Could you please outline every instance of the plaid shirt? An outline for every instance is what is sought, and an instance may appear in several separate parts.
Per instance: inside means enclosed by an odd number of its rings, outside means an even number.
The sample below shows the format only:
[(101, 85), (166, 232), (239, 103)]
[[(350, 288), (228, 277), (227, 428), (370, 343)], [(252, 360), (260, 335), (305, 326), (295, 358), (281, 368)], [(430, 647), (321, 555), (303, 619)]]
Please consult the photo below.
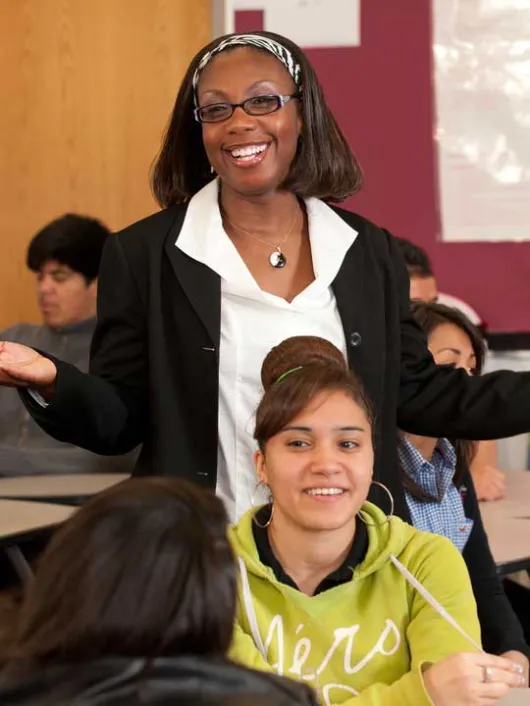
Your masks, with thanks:
[(401, 466), (410, 478), (438, 501), (426, 502), (418, 500), (406, 491), (405, 494), (412, 524), (419, 529), (446, 536), (462, 552), (467, 542), (474, 523), (465, 516), (461, 491), (453, 483), (456, 465), (456, 456), (454, 448), (447, 439), (439, 439), (430, 462), (426, 461), (409, 440), (403, 437), (398, 446), (398, 455)]

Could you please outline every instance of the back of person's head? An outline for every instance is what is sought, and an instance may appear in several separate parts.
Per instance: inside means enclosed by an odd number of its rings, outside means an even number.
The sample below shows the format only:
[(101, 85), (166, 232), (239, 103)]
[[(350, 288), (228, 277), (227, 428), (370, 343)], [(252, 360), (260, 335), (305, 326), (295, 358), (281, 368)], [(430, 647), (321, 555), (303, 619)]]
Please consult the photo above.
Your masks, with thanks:
[(97, 278), (104, 246), (107, 238), (110, 233), (107, 227), (96, 219), (74, 214), (66, 214), (48, 224), (37, 233), (31, 241), (27, 253), (27, 267), (34, 272), (39, 272), (46, 263), (53, 261), (66, 266), (83, 276), (88, 284)]
[[(256, 693), (250, 694), (239, 694), (235, 692), (227, 694), (202, 694), (178, 695), (178, 706), (297, 706), (317, 706), (319, 702), (316, 696), (308, 686), (296, 683), (296, 688), (291, 690), (284, 689), (282, 693), (276, 688), (273, 693), (267, 694)], [(175, 706), (176, 702), (174, 698), (153, 702), (153, 706)], [(105, 706), (129, 706), (130, 702), (117, 704), (105, 704)]]
[(459, 310), (436, 302), (412, 302), (412, 312), (415, 319), (423, 330), (428, 340), (436, 329), (440, 326), (447, 324), (453, 325), (462, 331), (468, 338), (474, 353), (476, 363), (474, 369), (475, 374), (481, 374), (483, 370), (485, 360), (486, 350), (484, 339), (479, 329), (470, 321), (466, 315)]
[(184, 655), (224, 656), (231, 642), (236, 600), (236, 572), (232, 554), (226, 536), (227, 518), (223, 503), (212, 493), (182, 480), (160, 477), (127, 480), (89, 501), (56, 533), (40, 559), (35, 579), (22, 606), (18, 630), (4, 660), (8, 666), (84, 661), (110, 656), (151, 658)]
[(264, 393), (256, 414), (255, 437), (262, 452), (268, 440), (277, 434), (291, 421), (296, 417), (319, 395), (326, 392), (345, 392), (363, 411), (369, 423), (373, 423), (373, 412), (359, 379), (349, 370), (345, 358), (336, 346), (327, 340), (312, 336), (297, 336), (285, 340), (270, 351), (262, 364), (261, 377)]
[(423, 278), (434, 277), (432, 265), (426, 252), (422, 248), (408, 240), (403, 238), (395, 237), (395, 240), (404, 258), (410, 277), (419, 277)]

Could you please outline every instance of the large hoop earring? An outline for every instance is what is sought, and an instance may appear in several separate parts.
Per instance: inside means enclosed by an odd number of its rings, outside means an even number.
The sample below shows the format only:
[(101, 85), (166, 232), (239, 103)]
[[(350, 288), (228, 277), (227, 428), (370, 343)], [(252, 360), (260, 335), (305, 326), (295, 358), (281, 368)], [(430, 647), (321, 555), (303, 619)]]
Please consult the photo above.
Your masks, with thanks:
[(254, 514), (253, 520), (257, 526), (262, 529), (266, 529), (271, 523), (273, 518), (274, 510), (274, 503), (272, 493), (270, 490), (269, 486), (261, 481), (258, 481), (253, 490), (251, 497), (251, 505), (254, 510), (257, 504), (255, 498), (256, 494), (261, 487), (266, 487), (269, 492), (269, 496), (268, 503), (271, 508), (270, 516), (266, 523), (262, 524), (259, 523), (256, 518), (256, 511)]
[(357, 514), (359, 518), (362, 522), (368, 526), (382, 526), (388, 523), (392, 517), (394, 513), (394, 499), (392, 494), (386, 485), (378, 481), (373, 481), (370, 483), (377, 485), (383, 489), (389, 497), (390, 501), (390, 511), (387, 515), (384, 521), (379, 523), (373, 522), (367, 522), (363, 514), (366, 514), (360, 509)]

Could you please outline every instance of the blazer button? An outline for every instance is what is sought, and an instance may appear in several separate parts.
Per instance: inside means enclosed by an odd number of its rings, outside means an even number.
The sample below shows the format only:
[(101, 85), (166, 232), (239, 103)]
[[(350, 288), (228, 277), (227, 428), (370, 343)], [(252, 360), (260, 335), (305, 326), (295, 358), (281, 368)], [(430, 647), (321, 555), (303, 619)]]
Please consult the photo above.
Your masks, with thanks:
[(358, 332), (353, 332), (350, 336), (350, 346), (353, 347), (357, 347), (361, 345), (362, 341), (362, 337), (360, 333)]

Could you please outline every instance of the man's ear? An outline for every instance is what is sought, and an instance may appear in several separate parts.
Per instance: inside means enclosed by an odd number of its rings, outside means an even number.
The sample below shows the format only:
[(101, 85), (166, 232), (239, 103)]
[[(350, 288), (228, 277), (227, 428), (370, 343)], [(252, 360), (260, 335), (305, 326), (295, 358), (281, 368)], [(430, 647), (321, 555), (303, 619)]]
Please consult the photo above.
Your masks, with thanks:
[(97, 276), (87, 285), (87, 289), (95, 300), (97, 300), (98, 282)]

